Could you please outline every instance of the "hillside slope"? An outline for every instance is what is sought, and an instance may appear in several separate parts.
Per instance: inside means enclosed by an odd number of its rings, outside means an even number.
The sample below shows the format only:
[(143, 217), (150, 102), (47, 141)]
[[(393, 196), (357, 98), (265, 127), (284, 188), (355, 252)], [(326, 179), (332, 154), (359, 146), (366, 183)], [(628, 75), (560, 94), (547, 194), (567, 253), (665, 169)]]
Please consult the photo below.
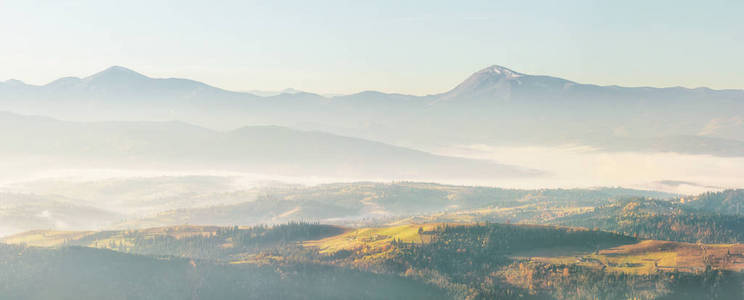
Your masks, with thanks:
[(480, 178), (540, 175), (537, 171), (502, 165), (492, 162), (440, 156), (406, 148), (365, 140), (312, 131), (303, 131), (274, 126), (252, 126), (229, 131), (216, 131), (180, 122), (105, 122), (83, 123), (60, 121), (48, 118), (24, 116), (0, 112), (0, 153), (7, 159), (27, 159), (45, 162), (44, 167), (93, 168), (158, 168), (245, 171), (278, 175), (359, 178), (416, 179), (441, 177)]

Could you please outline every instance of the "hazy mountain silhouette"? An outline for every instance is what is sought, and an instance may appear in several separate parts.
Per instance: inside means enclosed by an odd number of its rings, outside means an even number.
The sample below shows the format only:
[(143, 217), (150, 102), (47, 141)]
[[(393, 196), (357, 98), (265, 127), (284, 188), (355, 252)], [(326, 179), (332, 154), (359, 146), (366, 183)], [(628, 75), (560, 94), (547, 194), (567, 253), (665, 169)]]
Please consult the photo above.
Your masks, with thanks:
[(292, 176), (319, 176), (347, 178), (358, 178), (421, 179), (438, 177), (447, 178), (483, 178), (539, 175), (538, 172), (489, 162), (433, 155), (425, 152), (354, 138), (313, 131), (302, 131), (276, 126), (251, 126), (229, 131), (216, 131), (180, 122), (105, 122), (83, 123), (58, 121), (50, 118), (21, 116), (8, 113), (0, 113), (0, 152), (6, 160), (18, 157), (41, 157), (50, 162), (48, 166), (111, 168), (131, 168), (228, 170)]
[(0, 82), (0, 109), (27, 114), (45, 115), (67, 120), (86, 121), (127, 120), (132, 121), (161, 121), (180, 120), (212, 128), (233, 129), (248, 125), (277, 125), (309, 130), (319, 130), (400, 145), (428, 148), (460, 144), (550, 145), (567, 144), (582, 144), (609, 151), (664, 151), (732, 156), (744, 155), (744, 91), (673, 87), (666, 88), (603, 86), (584, 84), (549, 76), (524, 74), (501, 66), (492, 66), (477, 72), (449, 91), (437, 95), (417, 96), (369, 91), (343, 96), (327, 97), (295, 90), (263, 97), (248, 93), (226, 91), (194, 80), (170, 78), (166, 79), (151, 78), (122, 67), (113, 67), (85, 78), (63, 78), (42, 86), (28, 85), (16, 80)]

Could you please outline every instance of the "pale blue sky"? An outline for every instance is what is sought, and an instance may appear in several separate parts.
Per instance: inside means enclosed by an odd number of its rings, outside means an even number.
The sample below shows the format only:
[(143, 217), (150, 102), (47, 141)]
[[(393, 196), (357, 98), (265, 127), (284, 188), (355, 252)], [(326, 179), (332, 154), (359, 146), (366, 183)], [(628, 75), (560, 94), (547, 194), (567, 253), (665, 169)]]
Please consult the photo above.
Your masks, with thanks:
[(0, 80), (14, 78), (40, 85), (62, 76), (85, 76), (113, 65), (121, 65), (155, 77), (187, 77), (232, 90), (275, 90), (291, 87), (319, 93), (346, 93), (369, 90), (418, 94), (438, 93), (449, 89), (473, 72), (492, 64), (500, 64), (524, 73), (553, 75), (581, 82), (602, 84), (731, 88), (744, 89), (744, 1), (277, 1), (94, 1), (0, 1)]

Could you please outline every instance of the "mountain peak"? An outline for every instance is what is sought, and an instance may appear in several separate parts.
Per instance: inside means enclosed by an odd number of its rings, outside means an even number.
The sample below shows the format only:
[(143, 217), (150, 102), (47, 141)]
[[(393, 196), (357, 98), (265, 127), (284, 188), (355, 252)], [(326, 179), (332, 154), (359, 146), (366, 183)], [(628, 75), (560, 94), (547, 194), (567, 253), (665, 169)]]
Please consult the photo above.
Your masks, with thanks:
[(122, 66), (114, 65), (102, 71), (101, 73), (108, 72), (120, 72), (131, 73), (140, 74), (128, 68)]
[(522, 79), (517, 79), (528, 75), (520, 73), (499, 65), (493, 65), (475, 72), (464, 81), (451, 90), (441, 95), (437, 101), (448, 101), (457, 98), (468, 98), (472, 99), (483, 98), (500, 98), (509, 97), (512, 84)]
[(5, 83), (12, 86), (24, 86), (26, 85), (23, 81), (15, 79), (10, 79), (4, 82)]
[(62, 77), (47, 84), (44, 86), (51, 87), (67, 87), (76, 85), (80, 83), (81, 79), (77, 77)]
[(483, 74), (494, 75), (507, 78), (517, 78), (525, 75), (525, 74), (517, 72), (505, 67), (498, 65), (493, 65), (474, 73), (477, 74)]
[(144, 75), (127, 68), (120, 66), (112, 66), (102, 71), (85, 78), (89, 80), (105, 78), (114, 78), (118, 79), (129, 78), (145, 79), (149, 77)]

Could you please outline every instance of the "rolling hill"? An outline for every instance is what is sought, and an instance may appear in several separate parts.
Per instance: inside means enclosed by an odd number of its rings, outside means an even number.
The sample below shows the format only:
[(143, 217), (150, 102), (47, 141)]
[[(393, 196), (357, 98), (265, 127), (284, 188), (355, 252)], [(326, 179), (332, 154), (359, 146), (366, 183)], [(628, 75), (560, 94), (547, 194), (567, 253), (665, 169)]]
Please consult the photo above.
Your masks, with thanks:
[(159, 258), (127, 254), (107, 250), (81, 247), (67, 247), (59, 249), (46, 249), (0, 244), (0, 298), (7, 299), (235, 299), (306, 299), (310, 298), (345, 299), (356, 297), (380, 299), (408, 299), (415, 297), (443, 299), (443, 291), (430, 285), (394, 275), (377, 274), (312, 263), (301, 263), (290, 265), (221, 264), (207, 261), (173, 258)]
[(592, 228), (634, 235), (642, 238), (693, 243), (697, 242), (710, 243), (737, 243), (744, 240), (744, 217), (732, 214), (723, 214), (697, 209), (678, 203), (651, 199), (632, 198), (630, 199), (622, 199), (596, 208), (590, 211), (551, 220), (547, 223), (559, 225)]
[(0, 236), (35, 229), (82, 230), (99, 229), (118, 222), (124, 219), (123, 214), (102, 209), (80, 200), (56, 196), (45, 196), (30, 194), (6, 193), (0, 193)]
[(672, 195), (648, 191), (606, 188), (594, 189), (580, 189), (526, 190), (460, 186), (410, 182), (385, 183), (360, 182), (329, 184), (307, 187), (276, 188), (263, 190), (258, 189), (258, 196), (242, 202), (225, 205), (168, 210), (151, 216), (133, 219), (118, 225), (121, 228), (142, 228), (185, 224), (200, 225), (237, 225), (278, 224), (290, 221), (316, 221), (325, 223), (362, 225), (395, 223), (406, 224), (420, 222), (471, 222), (475, 221), (508, 222), (540, 222), (567, 215), (574, 214), (606, 204), (617, 198), (629, 196), (648, 196), (667, 197)]
[(398, 179), (442, 179), (447, 177), (472, 178), (535, 176), (541, 172), (484, 161), (440, 156), (419, 151), (366, 140), (313, 131), (303, 131), (274, 126), (251, 126), (229, 131), (216, 131), (180, 122), (102, 122), (84, 123), (60, 121), (48, 118), (23, 116), (0, 112), (0, 152), (6, 159), (31, 158), (37, 161), (46, 161), (42, 168), (116, 168), (226, 170), (278, 175), (368, 179), (375, 178)]
[(735, 190), (727, 190), (719, 192), (709, 192), (693, 197), (689, 197), (684, 201), (686, 206), (704, 211), (721, 214), (738, 215), (744, 215), (744, 189), (737, 189)]
[[(598, 297), (610, 299), (740, 299), (742, 294), (743, 244), (696, 244), (638, 239), (621, 234), (577, 228), (549, 226), (484, 223), (466, 224), (414, 224), (382, 227), (348, 228), (306, 223), (293, 223), (269, 227), (243, 227), (186, 226), (120, 231), (86, 232), (29, 232), (4, 240), (16, 244), (25, 242), (55, 249), (44, 249), (0, 244), (0, 273), (0, 277), (11, 284), (0, 286), (0, 297), (35, 287), (32, 283), (47, 285), (32, 295), (42, 295), (50, 289), (64, 296), (74, 291), (64, 282), (90, 278), (91, 274), (127, 281), (125, 292), (105, 282), (81, 289), (100, 297), (98, 287), (105, 287), (118, 294), (142, 297), (140, 293), (149, 292), (160, 298), (171, 298), (174, 291), (189, 291), (199, 297), (233, 297), (234, 293), (250, 293), (251, 297), (277, 297), (289, 299), (311, 297), (340, 298), (363, 294), (362, 298), (389, 299), (392, 292), (416, 298), (433, 296), (451, 299), (578, 299)], [(157, 286), (148, 283), (159, 276), (168, 277)], [(143, 266), (149, 266), (142, 278), (128, 278), (143, 270)], [(64, 245), (81, 245), (117, 250), (111, 251)], [(24, 276), (33, 276), (37, 280), (19, 284)], [(328, 289), (329, 282), (345, 287)], [(385, 291), (374, 291), (383, 284)], [(150, 256), (131, 256), (131, 252)], [(325, 283), (325, 288), (310, 286)], [(65, 271), (69, 276), (57, 277)]]

